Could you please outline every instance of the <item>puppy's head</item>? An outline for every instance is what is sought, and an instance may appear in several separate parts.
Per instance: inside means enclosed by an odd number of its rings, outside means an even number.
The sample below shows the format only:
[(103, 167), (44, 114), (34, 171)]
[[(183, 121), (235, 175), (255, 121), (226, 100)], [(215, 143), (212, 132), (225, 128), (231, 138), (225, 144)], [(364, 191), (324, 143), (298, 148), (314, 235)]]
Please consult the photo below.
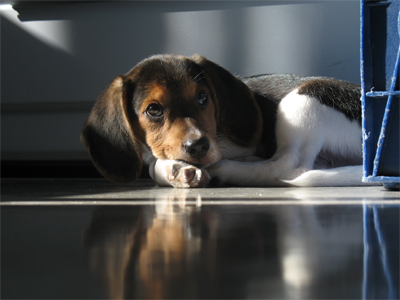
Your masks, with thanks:
[(181, 160), (195, 165), (206, 166), (216, 162), (221, 158), (217, 138), (217, 125), (215, 115), (216, 110), (212, 94), (199, 65), (192, 60), (184, 57), (168, 56), (159, 56), (143, 62), (137, 68), (137, 73), (135, 91), (133, 95), (133, 110), (138, 120), (138, 128), (142, 133), (141, 139), (151, 150), (154, 156), (159, 159)]
[[(217, 134), (225, 134), (236, 143), (247, 146), (253, 144), (259, 134), (259, 113), (251, 92), (244, 83), (219, 66), (200, 56), (187, 57), (170, 55), (160, 55), (144, 60), (126, 74), (117, 77), (98, 99), (82, 131), (81, 139), (88, 149), (96, 166), (105, 177), (118, 182), (131, 182), (139, 176), (142, 165), (141, 145), (147, 147), (157, 159), (183, 161), (203, 168), (220, 160), (221, 152)], [(241, 120), (249, 111), (254, 114), (253, 120)]]

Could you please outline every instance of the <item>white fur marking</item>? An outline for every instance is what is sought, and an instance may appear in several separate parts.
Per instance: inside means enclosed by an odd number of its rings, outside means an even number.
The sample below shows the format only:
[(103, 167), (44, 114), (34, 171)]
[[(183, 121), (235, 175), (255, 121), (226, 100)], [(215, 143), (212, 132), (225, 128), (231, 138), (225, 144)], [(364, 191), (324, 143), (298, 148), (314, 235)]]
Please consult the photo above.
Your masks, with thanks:
[[(337, 168), (326, 171), (313, 171), (315, 159), (322, 150), (334, 156), (348, 158), (361, 157), (361, 126), (355, 121), (350, 121), (341, 113), (321, 103), (315, 98), (305, 95), (299, 95), (295, 89), (283, 99), (278, 107), (276, 128), (277, 150), (271, 159), (261, 162), (249, 163), (224, 160), (209, 169), (212, 176), (217, 177), (223, 182), (236, 185), (265, 186), (296, 185), (296, 178), (299, 178), (298, 185), (329, 185), (333, 186), (344, 185), (361, 185), (362, 172), (360, 167), (347, 169), (343, 168)], [(315, 175), (312, 179), (301, 180), (308, 176)], [(314, 178), (320, 177), (319, 182)], [(343, 177), (341, 172), (345, 172)]]

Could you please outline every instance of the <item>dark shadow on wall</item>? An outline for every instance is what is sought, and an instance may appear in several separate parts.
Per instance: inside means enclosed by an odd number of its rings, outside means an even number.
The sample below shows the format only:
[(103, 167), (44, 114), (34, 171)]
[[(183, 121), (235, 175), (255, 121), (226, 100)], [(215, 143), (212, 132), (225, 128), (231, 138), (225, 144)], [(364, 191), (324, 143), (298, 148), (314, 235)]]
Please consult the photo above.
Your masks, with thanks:
[[(71, 53), (64, 53), (39, 41), (3, 18), (2, 35), (2, 102), (61, 101), (93, 101), (117, 74), (125, 73), (138, 62), (151, 55), (164, 52), (168, 37), (165, 21), (166, 14), (173, 12), (195, 12), (220, 10), (221, 39), (211, 49), (207, 44), (197, 48), (195, 39), (190, 37), (181, 49), (174, 49), (178, 53), (193, 53), (210, 49), (222, 51), (224, 58), (222, 64), (232, 71), (242, 73), (246, 68), (246, 43), (249, 32), (245, 25), (249, 22), (245, 8), (299, 3), (299, 1), (189, 1), (136, 1), (102, 2), (36, 2), (18, 1), (14, 7), (19, 13), (19, 19), (25, 22), (41, 20), (67, 20), (66, 29), (71, 47)], [(336, 77), (345, 64), (345, 59), (358, 60), (353, 58), (354, 49), (350, 50), (349, 56), (333, 62), (326, 62), (326, 58), (333, 55), (335, 46), (326, 41), (326, 35), (337, 35), (330, 41), (335, 42), (343, 31), (335, 30), (330, 22), (323, 23), (321, 19), (329, 16), (315, 16), (315, 21), (327, 25), (317, 28), (304, 28), (313, 31), (304, 33), (310, 44), (307, 51), (313, 57), (310, 68), (319, 73), (314, 75), (331, 75)], [(302, 1), (298, 15), (287, 15), (287, 20), (281, 23), (293, 29), (296, 23), (301, 24), (300, 19), (304, 17), (304, 7), (309, 1)], [(348, 4), (343, 3), (344, 11), (341, 15), (349, 19)], [(339, 8), (333, 4), (323, 2), (316, 5), (321, 6), (331, 5), (333, 12)], [(263, 22), (260, 26), (260, 32), (264, 32), (263, 27), (271, 25)], [(199, 23), (199, 31), (206, 35), (202, 27)], [(267, 42), (275, 36), (265, 36)], [(266, 51), (270, 45), (266, 42), (264, 46)], [(292, 50), (287, 50), (288, 54), (297, 52)], [(268, 73), (276, 70), (264, 70)], [(179, 26), (186, 26), (185, 21)], [(271, 31), (267, 27), (266, 34)], [(342, 28), (337, 23), (337, 29)]]
[[(33, 38), (6, 20), (2, 30), (3, 69), (4, 74), (2, 95), (5, 102), (19, 101), (23, 102), (38, 101), (93, 101), (110, 82), (114, 76), (125, 73), (141, 60), (151, 55), (164, 52), (168, 37), (165, 19), (167, 13), (181, 12), (221, 11), (221, 37), (214, 49), (220, 48), (224, 55), (223, 64), (233, 72), (245, 69), (243, 65), (246, 49), (244, 45), (246, 40), (246, 7), (268, 6), (299, 3), (295, 1), (165, 1), (71, 2), (30, 2), (22, 1), (13, 6), (19, 12), (19, 19), (23, 22), (53, 20), (65, 20), (71, 53), (63, 53)], [(192, 48), (196, 43), (192, 37), (185, 44), (183, 49), (174, 49), (177, 54), (196, 53), (209, 49), (208, 45)], [(206, 35), (203, 29), (199, 23), (199, 31)]]

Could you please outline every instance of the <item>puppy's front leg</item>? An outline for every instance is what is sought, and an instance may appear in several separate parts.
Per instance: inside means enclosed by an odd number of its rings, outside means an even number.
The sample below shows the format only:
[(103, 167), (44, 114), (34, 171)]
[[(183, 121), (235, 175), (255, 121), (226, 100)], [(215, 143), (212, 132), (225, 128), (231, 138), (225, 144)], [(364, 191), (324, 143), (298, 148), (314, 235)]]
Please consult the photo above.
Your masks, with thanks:
[(289, 159), (282, 159), (277, 161), (267, 160), (259, 161), (251, 159), (249, 161), (243, 160), (245, 161), (228, 160), (224, 159), (206, 169), (212, 178), (211, 185), (246, 186), (288, 186), (288, 184), (281, 180), (287, 178), (291, 179), (290, 174), (293, 174), (293, 169), (288, 166)]
[(192, 165), (183, 162), (172, 160), (162, 160), (158, 159), (151, 163), (150, 168), (150, 176), (161, 186), (172, 186), (178, 188), (205, 187), (208, 183), (210, 179), (208, 172), (204, 169), (200, 169)]

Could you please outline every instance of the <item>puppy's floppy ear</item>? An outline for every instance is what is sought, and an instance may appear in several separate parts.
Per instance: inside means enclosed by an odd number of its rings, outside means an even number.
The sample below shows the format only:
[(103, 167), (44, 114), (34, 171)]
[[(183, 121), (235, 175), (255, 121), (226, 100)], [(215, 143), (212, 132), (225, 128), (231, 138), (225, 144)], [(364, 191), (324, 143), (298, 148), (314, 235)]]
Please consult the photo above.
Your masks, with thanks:
[(243, 146), (254, 146), (260, 138), (262, 126), (262, 119), (261, 112), (251, 90), (247, 86), (245, 83), (222, 67), (214, 63), (199, 55), (195, 55), (190, 58), (200, 66), (208, 84), (213, 93), (212, 97), (216, 103), (216, 115), (218, 127), (218, 131), (224, 134), (234, 142)]
[(127, 101), (127, 95), (132, 96), (134, 87), (133, 83), (129, 81), (125, 81), (123, 76), (118, 76), (101, 95), (95, 104), (89, 117), (82, 130), (81, 136), (81, 140), (88, 149), (93, 162), (101, 174), (105, 177), (113, 181), (120, 183), (127, 183), (136, 179), (140, 174), (142, 166), (142, 155), (140, 145), (132, 130), (132, 126), (129, 118), (136, 117), (129, 109), (133, 110)]

